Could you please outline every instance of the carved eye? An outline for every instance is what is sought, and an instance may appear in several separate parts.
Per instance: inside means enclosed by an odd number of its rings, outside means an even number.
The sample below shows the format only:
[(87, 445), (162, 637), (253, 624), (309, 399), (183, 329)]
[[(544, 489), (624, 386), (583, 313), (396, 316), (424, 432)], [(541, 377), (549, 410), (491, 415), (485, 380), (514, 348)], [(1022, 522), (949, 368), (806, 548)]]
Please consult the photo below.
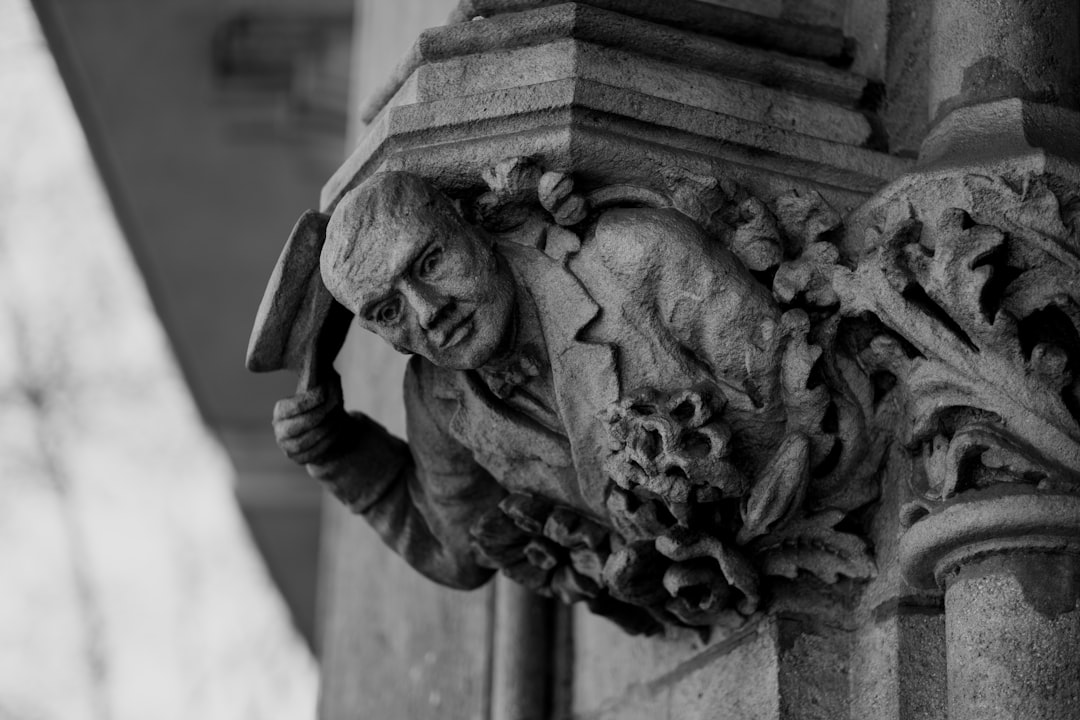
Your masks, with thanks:
[(400, 317), (402, 308), (400, 298), (394, 298), (382, 303), (374, 310), (370, 317), (377, 323), (383, 325), (391, 324), (397, 321)]
[(437, 270), (441, 263), (443, 253), (442, 248), (436, 246), (429, 251), (420, 261), (418, 269), (418, 273), (420, 277), (428, 277), (434, 274)]

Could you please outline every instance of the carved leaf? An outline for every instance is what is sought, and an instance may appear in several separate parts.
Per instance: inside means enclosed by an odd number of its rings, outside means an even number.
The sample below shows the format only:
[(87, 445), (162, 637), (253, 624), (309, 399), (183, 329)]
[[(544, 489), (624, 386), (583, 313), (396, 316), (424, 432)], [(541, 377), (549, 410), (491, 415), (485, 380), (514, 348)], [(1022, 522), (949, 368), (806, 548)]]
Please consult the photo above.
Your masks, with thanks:
[[(1080, 467), (1080, 431), (1055, 387), (1027, 365), (1014, 318), (1003, 309), (988, 318), (981, 302), (994, 269), (986, 261), (1001, 249), (1006, 237), (999, 229), (974, 224), (965, 212), (957, 210), (944, 213), (940, 222), (922, 238), (917, 224), (909, 220), (885, 231), (882, 244), (865, 256), (855, 271), (837, 268), (833, 280), (846, 314), (871, 312), (904, 337), (922, 356), (912, 360), (905, 380), (910, 395), (911, 435), (914, 439), (929, 439), (936, 433), (941, 413), (955, 407), (972, 407), (996, 414), (1004, 424), (1028, 439), (1039, 453), (1063, 467)], [(992, 189), (1000, 194), (984, 200), (982, 207), (996, 202), (998, 217), (1046, 212), (1047, 202), (1043, 195), (1035, 197), (1036, 209), (1015, 207), (1016, 196), (998, 182)], [(989, 192), (982, 180), (974, 180), (984, 193)], [(1074, 277), (1080, 264), (1073, 266)]]
[(973, 422), (959, 429), (950, 440), (938, 435), (934, 440), (925, 461), (930, 486), (940, 499), (947, 499), (961, 490), (981, 487), (1002, 482), (1021, 483), (1036, 485), (1048, 480), (1057, 483), (1067, 483), (1068, 479), (1061, 474), (1059, 470), (1048, 465), (1027, 445), (1007, 435), (996, 426), (985, 422)]
[(876, 576), (876, 568), (866, 541), (855, 535), (838, 531), (833, 528), (843, 517), (844, 513), (838, 510), (830, 510), (811, 516), (798, 519), (780, 530), (764, 537), (749, 546), (759, 559), (763, 574), (795, 579), (800, 571), (808, 572), (829, 584), (835, 583), (841, 575), (854, 579), (867, 579)]
[(822, 348), (810, 343), (808, 337), (811, 327), (809, 317), (801, 310), (790, 310), (781, 317), (781, 326), (787, 339), (781, 363), (781, 379), (784, 401), (788, 417), (788, 431), (803, 433), (811, 440), (810, 466), (816, 466), (829, 454), (836, 438), (823, 430), (823, 421), (832, 401), (830, 393), (823, 383), (813, 384), (810, 377), (822, 356)]
[(840, 227), (842, 223), (842, 219), (837, 211), (816, 191), (802, 193), (794, 192), (779, 197), (775, 204), (775, 214), (781, 228), (792, 244), (788, 249), (790, 254), (797, 254), (804, 248), (816, 242), (825, 234)]
[(475, 215), (475, 219), (490, 229), (500, 232), (520, 225), (528, 220), (536, 203), (536, 192), (542, 169), (529, 157), (510, 157), (484, 169), (481, 175), (490, 189), (472, 203), (471, 212)]
[(803, 433), (794, 433), (786, 437), (762, 473), (756, 480), (742, 510), (743, 527), (738, 532), (737, 541), (741, 546), (788, 522), (801, 507), (809, 474), (809, 440)]
[(811, 305), (818, 307), (830, 307), (840, 302), (831, 282), (833, 267), (839, 262), (839, 252), (835, 245), (825, 242), (816, 242), (809, 245), (801, 255), (780, 265), (773, 280), (773, 293), (779, 301), (790, 304), (801, 298)]
[[(1012, 330), (1009, 316), (989, 317), (984, 311), (982, 297), (987, 284), (994, 274), (994, 268), (985, 262), (994, 254), (1004, 249), (1005, 235), (999, 229), (985, 225), (977, 225), (965, 228), (971, 221), (966, 212), (958, 209), (952, 209), (945, 212), (936, 226), (928, 230), (928, 241), (934, 248), (932, 255), (928, 255), (920, 243), (911, 243), (902, 250), (907, 254), (913, 281), (964, 331), (953, 329), (959, 339), (968, 344), (997, 343)], [(971, 336), (970, 341), (964, 337), (964, 332)], [(910, 293), (911, 287), (904, 289)]]
[(743, 595), (737, 606), (740, 613), (749, 615), (756, 611), (760, 598), (758, 588), (758, 573), (745, 557), (735, 550), (728, 548), (718, 539), (712, 536), (687, 531), (675, 527), (672, 531), (656, 540), (655, 547), (662, 555), (676, 562), (688, 562), (708, 557), (716, 562), (725, 580)]
[(775, 219), (763, 202), (750, 196), (739, 205), (739, 213), (741, 221), (736, 227), (732, 237), (730, 249), (750, 270), (763, 271), (778, 264), (782, 260), (783, 252), (779, 231)]
[(707, 559), (694, 562), (673, 564), (664, 574), (663, 584), (671, 598), (663, 608), (687, 625), (694, 626), (711, 625), (726, 614), (736, 614), (733, 609), (737, 594), (719, 570), (715, 562)]
[(619, 600), (643, 607), (658, 605), (666, 601), (668, 596), (662, 584), (662, 578), (671, 562), (657, 551), (652, 542), (647, 541), (627, 545), (613, 552), (606, 561), (603, 573), (604, 584), (612, 596)]
[(675, 183), (670, 200), (673, 207), (711, 231), (715, 229), (717, 215), (727, 208), (730, 198), (738, 192), (737, 186), (732, 182), (712, 177), (698, 176), (687, 174)]
[(1080, 468), (1080, 447), (1076, 438), (1077, 431), (1059, 393), (1033, 373), (1025, 372), (1024, 368), (988, 353), (980, 359), (960, 355), (955, 365), (936, 360), (914, 360), (907, 381), (909, 388), (909, 413), (911, 417), (911, 441), (919, 441), (932, 436), (939, 429), (942, 412), (952, 408), (973, 407), (992, 413), (1015, 432), (1020, 432), (1048, 461), (1065, 468)]
[(531, 535), (541, 535), (548, 515), (552, 510), (552, 504), (546, 500), (536, 495), (523, 493), (512, 493), (499, 502), (499, 508), (514, 521), (517, 526)]
[(1077, 240), (1066, 225), (1058, 198), (1041, 177), (1027, 177), (1018, 192), (998, 178), (970, 174), (964, 181), (965, 186), (974, 197), (985, 196), (991, 198), (990, 203), (1001, 208), (1002, 228), (1011, 234), (1024, 238), (1028, 242), (1038, 245), (1040, 251), (1059, 260), (1072, 261), (1076, 260)]
[(530, 158), (517, 156), (503, 159), (492, 166), (485, 168), (482, 172), (482, 176), (491, 191), (505, 201), (514, 201), (521, 202), (527, 200), (535, 192), (541, 177), (541, 169), (537, 163)]

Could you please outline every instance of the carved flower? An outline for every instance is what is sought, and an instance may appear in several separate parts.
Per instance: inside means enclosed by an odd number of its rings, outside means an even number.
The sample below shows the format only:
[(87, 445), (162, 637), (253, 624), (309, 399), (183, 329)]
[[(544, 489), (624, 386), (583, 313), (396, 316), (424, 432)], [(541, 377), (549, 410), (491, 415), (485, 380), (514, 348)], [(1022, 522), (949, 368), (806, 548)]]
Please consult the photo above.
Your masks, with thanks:
[(688, 526), (691, 509), (694, 505), (742, 495), (747, 490), (747, 480), (729, 460), (731, 431), (719, 417), (725, 401), (720, 389), (708, 383), (691, 388), (665, 392), (650, 387), (630, 394), (607, 409), (602, 418), (607, 425), (614, 452), (606, 461), (605, 468), (614, 484), (624, 492), (614, 492), (609, 497), (609, 510), (634, 513), (644, 503), (646, 512), (669, 515), (679, 525)]

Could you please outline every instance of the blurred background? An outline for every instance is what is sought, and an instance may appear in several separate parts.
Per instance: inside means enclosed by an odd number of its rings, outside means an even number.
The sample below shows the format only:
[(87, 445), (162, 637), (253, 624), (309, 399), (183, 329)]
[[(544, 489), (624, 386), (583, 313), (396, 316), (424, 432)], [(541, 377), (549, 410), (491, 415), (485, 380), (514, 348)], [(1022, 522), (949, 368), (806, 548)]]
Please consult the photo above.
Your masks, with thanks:
[(299, 211), (317, 204), (317, 191), (342, 158), (346, 128), (347, 69), (352, 20), (350, 0), (240, 3), (217, 0), (0, 0), (0, 720), (313, 718), (318, 682), (314, 648), (321, 496), (277, 452), (268, 423), (273, 401), (292, 391), (289, 377), (251, 376), (242, 365), (247, 333), (277, 253)]

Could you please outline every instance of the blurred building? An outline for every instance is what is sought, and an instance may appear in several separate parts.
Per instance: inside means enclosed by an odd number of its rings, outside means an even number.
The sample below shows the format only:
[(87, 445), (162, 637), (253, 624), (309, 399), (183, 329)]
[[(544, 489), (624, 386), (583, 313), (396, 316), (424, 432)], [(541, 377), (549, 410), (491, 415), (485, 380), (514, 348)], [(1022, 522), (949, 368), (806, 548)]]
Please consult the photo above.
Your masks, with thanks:
[(227, 447), (237, 472), (236, 497), (303, 634), (313, 640), (320, 509), (320, 490), (303, 481), (276, 448), (268, 431), (272, 402), (290, 392), (289, 378), (251, 375), (243, 366), (245, 338), (276, 254), (298, 212), (317, 203), (318, 188), (340, 161), (345, 134), (353, 8), (348, 0), (327, 2), (191, 3), (35, 2), (35, 7), (91, 145), (93, 153), (189, 385), (207, 423)]

